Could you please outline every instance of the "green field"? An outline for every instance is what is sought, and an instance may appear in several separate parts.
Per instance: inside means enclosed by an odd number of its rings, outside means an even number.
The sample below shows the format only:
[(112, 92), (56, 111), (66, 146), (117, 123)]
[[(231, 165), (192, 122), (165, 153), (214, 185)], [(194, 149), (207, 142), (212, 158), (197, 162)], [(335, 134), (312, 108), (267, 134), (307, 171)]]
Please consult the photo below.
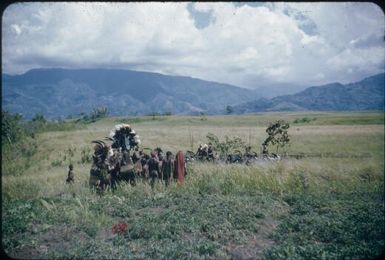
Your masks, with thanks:
[[(384, 112), (315, 113), (267, 113), (239, 116), (175, 116), (111, 117), (70, 130), (45, 132), (36, 135), (33, 145), (25, 145), (21, 154), (28, 154), (28, 149), (36, 149), (30, 156), (14, 157), (8, 152), (2, 155), (2, 247), (9, 256), (21, 258), (123, 258), (178, 259), (182, 258), (261, 259), (362, 259), (378, 257), (385, 247), (384, 170)], [(101, 197), (88, 188), (90, 162), (85, 159), (92, 151), (91, 141), (104, 138), (117, 123), (129, 123), (141, 137), (143, 148), (161, 147), (165, 151), (196, 150), (200, 142), (207, 142), (206, 135), (212, 133), (219, 137), (240, 137), (259, 154), (261, 145), (267, 136), (265, 130), (269, 123), (282, 118), (290, 123), (289, 133), (291, 140), (287, 153), (306, 155), (301, 159), (288, 158), (275, 162), (261, 161), (249, 166), (205, 163), (195, 162), (188, 166), (188, 174), (184, 186), (173, 184), (167, 188), (159, 183), (153, 191), (147, 183), (139, 183), (134, 187), (122, 183), (115, 192), (108, 191)], [(66, 185), (67, 168), (70, 162), (74, 163), (75, 185)], [(113, 234), (112, 226), (124, 222), (129, 228), (125, 234)]]

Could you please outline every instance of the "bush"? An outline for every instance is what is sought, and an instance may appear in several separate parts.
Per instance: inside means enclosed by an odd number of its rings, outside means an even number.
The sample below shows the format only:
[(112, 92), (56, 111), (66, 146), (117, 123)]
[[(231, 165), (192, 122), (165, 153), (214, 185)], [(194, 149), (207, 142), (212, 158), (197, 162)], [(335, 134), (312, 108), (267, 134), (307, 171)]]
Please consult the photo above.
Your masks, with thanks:
[(317, 118), (312, 118), (304, 117), (302, 118), (296, 118), (293, 122), (294, 124), (305, 123), (310, 123), (311, 121), (315, 121), (316, 119)]
[(236, 152), (236, 150), (240, 149), (245, 147), (245, 143), (241, 138), (237, 137), (235, 137), (231, 138), (226, 135), (225, 137), (225, 141), (220, 141), (218, 137), (211, 133), (210, 133), (205, 137), (208, 139), (209, 143), (211, 143), (213, 148), (215, 151), (219, 151), (221, 159), (222, 158), (226, 158), (227, 156), (228, 155)]
[[(2, 170), (4, 175), (22, 175), (33, 163), (33, 158), (37, 152), (38, 148), (38, 143), (35, 139), (36, 134), (48, 131), (69, 131), (79, 126), (73, 122), (67, 122), (63, 121), (59, 122), (54, 122), (46, 120), (42, 114), (36, 114), (34, 118), (30, 121), (23, 120), (21, 114), (13, 114), (7, 111), (2, 110)], [(74, 150), (68, 149), (66, 153), (70, 159), (74, 156)], [(58, 166), (63, 163), (60, 161), (55, 161), (50, 164), (53, 166)]]
[(13, 114), (7, 111), (2, 110), (2, 144), (12, 144), (17, 141), (21, 139), (25, 136), (25, 130), (21, 124), (22, 118), (23, 117), (19, 114)]

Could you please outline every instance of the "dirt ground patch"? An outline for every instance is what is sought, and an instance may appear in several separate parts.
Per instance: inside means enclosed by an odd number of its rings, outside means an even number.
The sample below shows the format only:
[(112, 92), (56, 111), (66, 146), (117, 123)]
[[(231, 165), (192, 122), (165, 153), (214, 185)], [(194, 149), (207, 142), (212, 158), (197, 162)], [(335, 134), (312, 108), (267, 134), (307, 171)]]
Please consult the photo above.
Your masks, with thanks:
[(41, 224), (33, 224), (29, 231), (18, 235), (20, 245), (11, 252), (7, 252), (9, 257), (21, 259), (40, 259), (48, 254), (48, 252), (65, 252), (70, 251), (74, 248), (81, 242), (91, 238), (85, 233), (65, 224), (53, 226), (49, 226)]

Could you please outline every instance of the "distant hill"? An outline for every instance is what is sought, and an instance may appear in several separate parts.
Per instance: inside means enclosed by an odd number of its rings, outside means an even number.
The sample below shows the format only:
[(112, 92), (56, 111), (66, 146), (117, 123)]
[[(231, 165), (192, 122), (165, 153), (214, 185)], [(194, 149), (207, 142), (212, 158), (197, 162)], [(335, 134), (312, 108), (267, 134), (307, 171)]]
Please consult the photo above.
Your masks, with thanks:
[[(261, 98), (260, 91), (245, 89), (231, 85), (197, 79), (189, 77), (171, 76), (154, 73), (114, 69), (33, 69), (21, 75), (2, 75), (2, 104), (4, 109), (20, 113), (26, 118), (30, 119), (37, 113), (42, 113), (49, 118), (55, 118), (91, 112), (95, 107), (106, 106), (109, 110), (111, 115), (141, 115), (153, 113), (190, 114), (226, 114), (226, 106), (231, 106), (233, 113), (238, 114), (254, 112), (275, 111), (303, 111), (307, 110), (324, 111), (382, 110), (384, 110), (384, 74), (379, 74), (355, 83), (346, 84), (334, 83), (322, 86), (310, 87), (295, 94), (278, 96), (270, 99), (266, 98)], [(295, 90), (295, 85), (290, 88)]]
[(278, 96), (294, 94), (304, 90), (305, 89), (309, 87), (307, 86), (293, 84), (281, 83), (280, 84), (276, 83), (278, 84), (273, 84), (261, 85), (257, 86), (254, 90), (257, 94), (263, 98), (265, 98), (270, 99)]
[(43, 113), (47, 118), (65, 117), (69, 115), (76, 115), (82, 112), (88, 113), (94, 108), (100, 106), (107, 106), (111, 115), (140, 115), (152, 113), (195, 114), (203, 113), (208, 114), (223, 114), (227, 105), (235, 105), (239, 103), (253, 100), (260, 97), (257, 92), (226, 84), (206, 81), (189, 77), (171, 76), (154, 73), (114, 69), (33, 69), (21, 75), (2, 75), (2, 104), (4, 108), (14, 112), (22, 113), (25, 118), (31, 118), (37, 113)]
[(280, 96), (270, 99), (263, 98), (243, 103), (233, 107), (233, 111), (238, 114), (256, 112), (279, 111), (303, 111), (307, 110), (320, 111), (349, 111), (372, 110), (384, 110), (384, 82), (385, 74), (383, 73), (366, 78), (361, 81), (344, 85), (339, 83), (335, 83), (314, 87), (310, 87), (296, 94)]

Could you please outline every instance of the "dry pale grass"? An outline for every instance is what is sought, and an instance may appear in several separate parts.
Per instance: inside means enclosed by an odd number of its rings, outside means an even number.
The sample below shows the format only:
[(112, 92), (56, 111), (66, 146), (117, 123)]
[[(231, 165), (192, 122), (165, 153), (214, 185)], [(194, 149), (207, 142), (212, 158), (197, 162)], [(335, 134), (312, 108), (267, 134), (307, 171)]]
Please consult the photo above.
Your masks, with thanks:
[(342, 135), (343, 136), (366, 135), (375, 135), (384, 133), (384, 125), (324, 125), (322, 126), (292, 126), (290, 129), (290, 134), (293, 136), (304, 136), (308, 135), (313, 136), (333, 136), (337, 135), (338, 136)]

